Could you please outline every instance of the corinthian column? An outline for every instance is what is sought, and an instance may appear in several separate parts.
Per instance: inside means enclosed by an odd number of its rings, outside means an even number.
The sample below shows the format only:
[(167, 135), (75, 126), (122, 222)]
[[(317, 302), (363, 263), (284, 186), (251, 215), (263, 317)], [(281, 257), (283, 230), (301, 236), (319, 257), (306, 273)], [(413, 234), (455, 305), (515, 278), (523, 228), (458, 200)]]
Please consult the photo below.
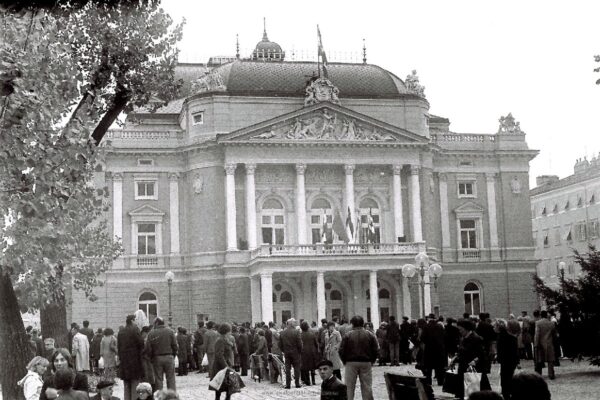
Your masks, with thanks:
[(257, 247), (256, 218), (256, 207), (255, 186), (254, 173), (255, 175), (256, 164), (246, 164), (246, 210), (247, 214), (246, 218), (247, 236), (248, 247), (251, 251)]
[(323, 272), (317, 272), (317, 319), (320, 321), (326, 317), (325, 289), (324, 274)]
[(263, 322), (267, 323), (273, 320), (273, 301), (272, 278), (272, 273), (261, 273), (261, 298), (262, 318)]
[(411, 211), (413, 232), (413, 242), (423, 242), (422, 230), (421, 209), (420, 187), (419, 176), (420, 167), (417, 165), (411, 165), (411, 187), (412, 209)]
[(178, 183), (179, 174), (174, 173), (169, 175), (170, 187), (169, 185), (170, 193), (169, 201), (170, 205), (170, 219), (170, 245), (172, 254), (178, 254), (180, 250), (179, 210)]
[(307, 244), (306, 205), (305, 182), (305, 178), (306, 164), (296, 164), (296, 206), (297, 214), (298, 244)]
[(394, 226), (395, 238), (394, 242), (397, 242), (399, 238), (404, 236), (403, 216), (403, 212), (401, 192), (401, 176), (402, 164), (397, 164), (393, 166), (393, 195), (394, 217)]
[[(122, 240), (123, 236), (123, 175), (116, 173), (112, 174), (113, 184), (113, 236)], [(132, 241), (136, 239), (132, 237)]]
[(371, 321), (374, 327), (379, 325), (379, 312), (378, 293), (379, 291), (377, 285), (377, 271), (374, 270), (370, 271), (369, 279), (370, 305), (371, 317)]
[(235, 186), (235, 171), (237, 164), (233, 163), (229, 163), (225, 166), (226, 176), (226, 214), (227, 236), (227, 250), (237, 250), (236, 216)]
[(499, 260), (500, 258), (498, 246), (499, 246), (498, 237), (496, 206), (495, 181), (495, 174), (493, 173), (486, 174), (487, 190), (488, 215), (489, 221), (490, 241), (491, 259), (494, 260)]
[(443, 173), (439, 173), (439, 185), (440, 207), (441, 223), (442, 245), (442, 254), (445, 260), (449, 254), (449, 250), (451, 246), (450, 241), (449, 207), (448, 202), (447, 175)]

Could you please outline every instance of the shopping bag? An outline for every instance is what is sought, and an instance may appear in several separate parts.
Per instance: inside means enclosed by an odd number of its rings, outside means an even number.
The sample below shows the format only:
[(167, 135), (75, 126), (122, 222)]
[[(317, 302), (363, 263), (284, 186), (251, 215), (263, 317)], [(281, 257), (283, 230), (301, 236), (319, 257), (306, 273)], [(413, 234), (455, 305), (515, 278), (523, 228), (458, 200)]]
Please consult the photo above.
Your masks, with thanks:
[(446, 393), (457, 394), (461, 393), (462, 391), (463, 380), (461, 378), (456, 367), (448, 369), (445, 373), (444, 380), (442, 391)]
[(475, 392), (480, 391), (481, 383), (481, 378), (482, 374), (476, 372), (472, 367), (466, 372), (464, 374), (464, 391), (465, 397), (469, 396), (471, 393)]
[(98, 368), (100, 369), (104, 369), (104, 365), (105, 363), (103, 357), (100, 357), (99, 361), (98, 362)]
[(175, 356), (174, 359), (174, 368), (178, 368), (179, 366), (179, 360), (178, 356)]
[(207, 354), (205, 353), (201, 362), (201, 366), (205, 367), (208, 366), (209, 363), (208, 362)]
[(226, 377), (226, 375), (228, 368), (223, 368), (225, 369), (220, 370), (209, 383), (209, 388), (211, 388), (214, 390), (219, 391)]

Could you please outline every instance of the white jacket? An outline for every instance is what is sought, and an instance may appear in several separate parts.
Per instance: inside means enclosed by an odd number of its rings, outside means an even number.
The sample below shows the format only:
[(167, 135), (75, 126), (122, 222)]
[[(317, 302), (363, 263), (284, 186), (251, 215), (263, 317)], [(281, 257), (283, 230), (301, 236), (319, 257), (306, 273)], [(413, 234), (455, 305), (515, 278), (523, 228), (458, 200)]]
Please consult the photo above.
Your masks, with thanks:
[(39, 400), (43, 383), (42, 377), (37, 373), (32, 371), (28, 371), (26, 375), (18, 383), (18, 385), (23, 387), (24, 396), (26, 400)]

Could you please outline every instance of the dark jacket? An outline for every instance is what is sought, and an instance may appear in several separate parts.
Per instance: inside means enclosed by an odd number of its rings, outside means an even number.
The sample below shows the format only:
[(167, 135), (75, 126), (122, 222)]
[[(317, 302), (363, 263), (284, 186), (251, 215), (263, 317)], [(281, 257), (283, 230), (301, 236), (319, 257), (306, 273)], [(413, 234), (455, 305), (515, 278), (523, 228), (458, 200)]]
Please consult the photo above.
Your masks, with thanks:
[(444, 328), (436, 321), (430, 320), (423, 329), (421, 337), (421, 340), (424, 346), (423, 361), (424, 366), (429, 369), (436, 369), (444, 367), (447, 365), (447, 357), (445, 352), (444, 339)]
[(217, 334), (218, 336), (214, 346), (215, 350), (214, 355), (214, 361), (210, 372), (210, 376), (213, 377), (221, 370), (227, 367), (232, 367), (234, 366), (230, 363), (233, 358), (233, 348), (229, 340), (225, 337), (221, 335)]
[(459, 328), (453, 325), (449, 324), (445, 328), (444, 335), (444, 339), (445, 349), (448, 354), (455, 355), (457, 351), (460, 341), (460, 333)]
[(144, 347), (144, 342), (138, 327), (134, 324), (132, 324), (127, 326), (118, 333), (117, 340), (118, 354), (120, 362), (119, 377), (124, 380), (140, 380), (144, 375), (144, 371), (142, 365), (142, 354)]
[(517, 337), (509, 334), (506, 329), (502, 329), (498, 335), (497, 346), (497, 359), (500, 364), (514, 367), (519, 364), (520, 356), (519, 358), (518, 344)]
[(191, 359), (191, 345), (189, 336), (183, 333), (179, 333), (176, 337), (178, 347), (178, 351), (177, 355), (180, 363), (188, 363)]
[(239, 356), (245, 355), (247, 357), (249, 354), (249, 349), (248, 336), (244, 333), (245, 334), (240, 334), (236, 339), (236, 344)]
[(267, 343), (268, 351), (271, 352), (272, 345), (273, 339), (273, 335), (272, 331), (268, 328), (264, 330), (265, 334), (265, 338)]
[(200, 328), (198, 328), (194, 334), (194, 348), (196, 352), (198, 352), (205, 351), (204, 340), (204, 333), (208, 330), (204, 327)]
[(397, 343), (400, 339), (400, 326), (397, 321), (390, 321), (390, 322), (387, 327), (387, 334), (386, 336), (388, 343)]
[(149, 332), (146, 343), (146, 354), (151, 358), (162, 355), (171, 355), (176, 356), (178, 351), (178, 346), (176, 341), (174, 332), (163, 325), (157, 326)]
[(347, 389), (346, 385), (339, 380), (334, 374), (327, 380), (322, 382), (321, 387), (321, 400), (347, 400)]
[(373, 363), (377, 360), (378, 346), (376, 336), (362, 328), (354, 328), (345, 335), (342, 340), (339, 351), (340, 358), (344, 364), (354, 361), (357, 362), (369, 362)]
[(96, 334), (95, 334), (91, 342), (90, 343), (90, 357), (91, 357), (97, 360), (101, 357), (100, 353), (101, 343), (103, 337), (102, 333), (98, 333)]
[[(89, 392), (89, 385), (87, 375), (80, 373), (75, 373), (75, 376), (72, 389), (76, 391)], [(45, 393), (47, 388), (54, 388), (54, 375), (52, 374), (47, 377), (44, 381), (41, 392), (40, 396), (40, 400), (48, 400)]]
[(458, 372), (463, 374), (468, 368), (469, 363), (476, 359), (477, 359), (475, 369), (479, 372), (484, 372), (483, 370), (486, 363), (486, 358), (484, 348), (483, 339), (474, 332), (472, 332), (465, 336), (458, 348), (457, 354)]
[(311, 371), (317, 369), (317, 364), (320, 360), (318, 348), (318, 344), (315, 333), (309, 330), (301, 332), (302, 347), (301, 360), (301, 370), (309, 370)]
[(91, 343), (94, 336), (94, 333), (92, 329), (88, 328), (81, 328), (78, 332), (84, 335), (88, 338), (88, 342)]
[(215, 352), (215, 344), (217, 340), (220, 336), (218, 332), (215, 330), (211, 329), (207, 329), (203, 336), (203, 340), (204, 344), (203, 345), (206, 352), (211, 354)]
[[(89, 398), (89, 400), (102, 400), (101, 394), (99, 393)], [(118, 397), (112, 396), (111, 395), (110, 400), (121, 400)]]
[(280, 333), (279, 342), (279, 346), (282, 351), (285, 355), (290, 354), (295, 354), (299, 356), (302, 351), (302, 342), (300, 332), (293, 327), (288, 326), (285, 330)]

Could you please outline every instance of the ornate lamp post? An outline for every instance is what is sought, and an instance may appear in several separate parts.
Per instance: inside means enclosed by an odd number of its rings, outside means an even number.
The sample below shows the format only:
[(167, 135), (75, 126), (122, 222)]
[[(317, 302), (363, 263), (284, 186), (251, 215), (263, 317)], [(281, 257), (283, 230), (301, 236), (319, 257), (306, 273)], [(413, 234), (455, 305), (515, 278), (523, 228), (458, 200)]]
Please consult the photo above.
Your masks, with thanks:
[(566, 268), (566, 263), (563, 261), (562, 261), (558, 263), (558, 268), (560, 273), (561, 279), (562, 280), (564, 281), (565, 270)]
[(173, 278), (174, 280), (174, 274), (173, 272), (169, 270), (169, 271), (165, 273), (165, 279), (167, 280), (168, 286), (168, 323), (169, 327), (172, 327), (172, 301), (171, 303), (172, 297), (172, 291), (171, 293)]
[(415, 256), (416, 266), (412, 264), (407, 264), (403, 266), (401, 271), (404, 278), (410, 279), (415, 275), (418, 270), (419, 274), (419, 283), (421, 287), (421, 314), (424, 318), (426, 313), (425, 306), (425, 274), (434, 279), (434, 286), (437, 290), (437, 280), (442, 274), (443, 271), (442, 266), (436, 263), (429, 265), (429, 258), (426, 253), (422, 252)]

